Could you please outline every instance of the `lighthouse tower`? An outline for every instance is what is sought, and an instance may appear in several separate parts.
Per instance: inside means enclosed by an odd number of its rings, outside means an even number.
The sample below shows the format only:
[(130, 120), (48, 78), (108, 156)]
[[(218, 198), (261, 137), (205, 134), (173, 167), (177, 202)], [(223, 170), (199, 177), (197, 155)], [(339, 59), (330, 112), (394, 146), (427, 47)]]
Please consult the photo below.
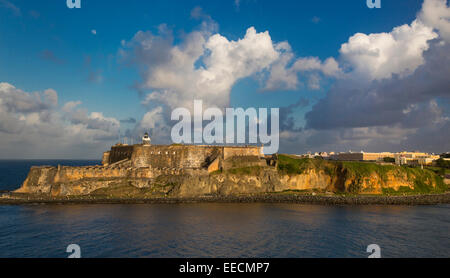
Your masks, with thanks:
[(146, 132), (142, 138), (142, 144), (145, 145), (151, 145), (151, 140), (147, 132)]

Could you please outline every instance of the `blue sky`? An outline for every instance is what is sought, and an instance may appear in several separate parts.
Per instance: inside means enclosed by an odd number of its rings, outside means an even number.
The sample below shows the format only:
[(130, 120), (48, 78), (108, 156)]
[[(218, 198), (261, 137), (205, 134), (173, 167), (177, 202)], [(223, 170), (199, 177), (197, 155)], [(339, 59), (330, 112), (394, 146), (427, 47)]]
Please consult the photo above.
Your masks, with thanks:
[[(149, 1), (133, 0), (129, 1), (83, 0), (81, 9), (68, 9), (64, 0), (57, 1), (53, 0), (44, 1), (13, 0), (9, 1), (20, 9), (20, 16), (5, 8), (0, 10), (0, 63), (9, 67), (0, 67), (0, 75), (3, 81), (8, 82), (26, 91), (34, 91), (52, 88), (59, 92), (60, 101), (81, 100), (86, 108), (91, 111), (103, 111), (106, 115), (122, 118), (130, 117), (139, 118), (144, 112), (139, 104), (139, 96), (133, 88), (134, 83), (140, 78), (134, 69), (121, 64), (117, 55), (121, 40), (130, 40), (138, 30), (155, 30), (159, 24), (165, 23), (174, 29), (175, 33), (189, 32), (199, 24), (198, 20), (192, 19), (190, 15), (192, 9), (199, 6), (218, 23), (220, 33), (233, 41), (243, 36), (248, 27), (253, 26), (259, 31), (268, 31), (274, 41), (289, 41), (295, 53), (304, 56), (317, 56), (321, 58), (338, 55), (339, 46), (356, 32), (368, 33), (389, 31), (392, 27), (411, 22), (420, 7), (420, 1), (384, 1), (382, 9), (368, 9), (363, 0), (343, 1), (242, 1), (238, 8), (233, 0), (227, 1)], [(89, 82), (89, 71), (100, 71), (103, 77), (102, 83)], [(238, 88), (233, 93), (233, 104), (246, 105), (247, 98), (240, 101)], [(55, 61), (43, 58), (43, 52), (53, 53)], [(267, 94), (267, 103), (271, 103), (277, 96)], [(258, 90), (241, 84), (242, 90)], [(90, 70), (86, 65), (88, 57), (92, 60)], [(313, 22), (314, 16), (320, 19), (318, 23)], [(97, 35), (92, 35), (91, 30), (97, 30)]]
[[(119, 52), (124, 48), (122, 42), (131, 42), (138, 31), (149, 31), (158, 35), (158, 28), (162, 23), (173, 32), (173, 45), (182, 44), (187, 35), (200, 28), (202, 22), (208, 21), (216, 23), (213, 33), (218, 33), (232, 42), (244, 37), (248, 28), (253, 27), (259, 32), (268, 31), (273, 43), (288, 42), (295, 57), (317, 57), (321, 62), (333, 57), (340, 63), (341, 55), (339, 49), (356, 33), (368, 34), (390, 32), (394, 27), (413, 23), (421, 9), (423, 1), (416, 0), (382, 1), (382, 9), (369, 9), (364, 0), (297, 1), (287, 0), (276, 1), (262, 0), (184, 1), (98, 0), (82, 0), (82, 9), (68, 9), (64, 0), (0, 0), (0, 80), (28, 93), (42, 92), (50, 88), (57, 92), (59, 106), (71, 101), (81, 101), (80, 107), (90, 112), (101, 112), (103, 116), (123, 120), (131, 117), (139, 122), (149, 110), (142, 102), (146, 94), (153, 90), (148, 88), (141, 90), (136, 89), (145, 79), (139, 65), (125, 61)], [(298, 106), (293, 114), (299, 126), (305, 125), (305, 114), (321, 99), (325, 98), (335, 82), (334, 78), (322, 78), (320, 89), (312, 90), (306, 87), (265, 91), (257, 77), (253, 75), (237, 79), (231, 89), (230, 106), (269, 106), (286, 107), (304, 98), (309, 105)], [(120, 130), (134, 129), (134, 124), (121, 123)], [(196, 18), (191, 14), (194, 8), (201, 9), (201, 16)], [(447, 105), (447, 101), (437, 100), (440, 105)], [(304, 146), (298, 150), (310, 149)], [(307, 77), (299, 76), (299, 80)]]

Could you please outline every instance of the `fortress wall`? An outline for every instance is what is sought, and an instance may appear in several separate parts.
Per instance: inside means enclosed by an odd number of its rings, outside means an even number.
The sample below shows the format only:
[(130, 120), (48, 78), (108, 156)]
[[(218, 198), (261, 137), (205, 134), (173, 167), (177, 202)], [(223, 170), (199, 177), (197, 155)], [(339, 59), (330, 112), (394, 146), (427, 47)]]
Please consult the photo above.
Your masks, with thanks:
[(234, 157), (227, 159), (222, 162), (222, 166), (224, 170), (235, 168), (247, 167), (251, 167), (258, 166), (263, 167), (267, 166), (267, 163), (265, 159), (261, 159), (257, 156), (234, 156)]
[(125, 168), (114, 167), (108, 168), (110, 167), (92, 167), (89, 166), (85, 167), (63, 167), (57, 171), (58, 173), (55, 179), (55, 182), (67, 182), (79, 180), (85, 178), (122, 178), (129, 177), (130, 173), (129, 169)]
[(218, 157), (225, 159), (238, 156), (239, 157), (244, 156), (261, 157), (261, 148), (256, 146), (231, 147), (215, 146), (181, 145), (135, 145), (131, 157), (132, 167), (140, 167), (165, 168), (175, 168), (179, 169), (194, 168), (200, 168), (204, 167), (206, 162), (212, 163), (215, 158)]
[(261, 148), (256, 146), (247, 146), (245, 147), (223, 147), (223, 155), (224, 153), (223, 159), (227, 159), (231, 157), (238, 156), (261, 156)]
[(183, 172), (181, 173), (193, 176), (202, 176), (207, 175), (209, 174), (208, 170), (204, 169), (185, 169), (181, 171)]
[(153, 169), (150, 167), (142, 167), (140, 168), (134, 168), (130, 169), (130, 174), (128, 175), (132, 178), (136, 178), (139, 179), (146, 178), (151, 179), (149, 178), (154, 178), (161, 174), (159, 170), (157, 169)]
[(180, 166), (183, 168), (200, 168), (205, 165), (204, 164), (208, 157), (212, 157), (215, 153), (221, 152), (220, 148), (219, 147), (211, 146), (189, 146), (182, 152), (181, 153), (181, 157), (182, 161)]
[(216, 152), (221, 152), (220, 147), (210, 146), (199, 146), (171, 145), (167, 146), (163, 145), (149, 145), (151, 146), (136, 145), (131, 159), (133, 167), (146, 167), (150, 166), (153, 168), (174, 168), (178, 169), (191, 168), (201, 168), (208, 157), (212, 156)]
[(129, 159), (132, 157), (134, 146), (130, 146), (126, 145), (123, 146), (121, 145), (117, 146), (113, 146), (111, 149), (109, 156), (109, 164), (111, 164), (125, 159)]
[(109, 165), (110, 157), (110, 151), (105, 152), (103, 154), (102, 161), (102, 165), (105, 166)]

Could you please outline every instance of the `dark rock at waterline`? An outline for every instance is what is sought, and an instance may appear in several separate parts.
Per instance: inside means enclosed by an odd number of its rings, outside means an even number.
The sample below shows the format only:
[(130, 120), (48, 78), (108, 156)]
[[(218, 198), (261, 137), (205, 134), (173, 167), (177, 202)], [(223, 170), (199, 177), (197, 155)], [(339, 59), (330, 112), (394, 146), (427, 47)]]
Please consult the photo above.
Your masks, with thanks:
[(40, 196), (28, 196), (24, 195), (20, 196), (14, 195), (3, 196), (0, 200), (0, 205), (40, 204), (175, 204), (198, 203), (281, 203), (304, 204), (331, 205), (423, 205), (450, 204), (450, 193), (442, 194), (417, 195), (395, 196), (366, 196), (362, 195), (356, 196), (352, 196), (330, 195), (331, 196), (317, 195), (285, 194), (265, 194), (253, 195), (231, 196), (207, 196), (191, 198), (175, 198), (171, 197), (161, 198), (147, 198), (143, 199), (137, 198), (106, 198), (86, 197), (64, 198), (51, 198)]

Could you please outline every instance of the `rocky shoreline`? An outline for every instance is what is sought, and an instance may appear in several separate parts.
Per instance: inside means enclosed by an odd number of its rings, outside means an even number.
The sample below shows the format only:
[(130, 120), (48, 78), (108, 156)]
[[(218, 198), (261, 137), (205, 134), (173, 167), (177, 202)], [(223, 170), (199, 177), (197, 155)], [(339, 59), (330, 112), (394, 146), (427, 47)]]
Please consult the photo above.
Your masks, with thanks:
[(175, 198), (171, 197), (159, 198), (147, 198), (143, 199), (135, 198), (104, 198), (84, 196), (85, 197), (60, 198), (56, 198), (25, 196), (11, 196), (5, 195), (0, 198), (0, 205), (33, 205), (37, 204), (48, 205), (83, 204), (179, 204), (202, 203), (275, 203), (298, 204), (335, 205), (425, 205), (450, 204), (450, 193), (443, 194), (411, 195), (389, 195), (376, 196), (354, 195), (350, 196), (342, 195), (317, 195), (295, 194), (263, 194), (251, 195), (229, 196), (207, 196), (191, 198)]

